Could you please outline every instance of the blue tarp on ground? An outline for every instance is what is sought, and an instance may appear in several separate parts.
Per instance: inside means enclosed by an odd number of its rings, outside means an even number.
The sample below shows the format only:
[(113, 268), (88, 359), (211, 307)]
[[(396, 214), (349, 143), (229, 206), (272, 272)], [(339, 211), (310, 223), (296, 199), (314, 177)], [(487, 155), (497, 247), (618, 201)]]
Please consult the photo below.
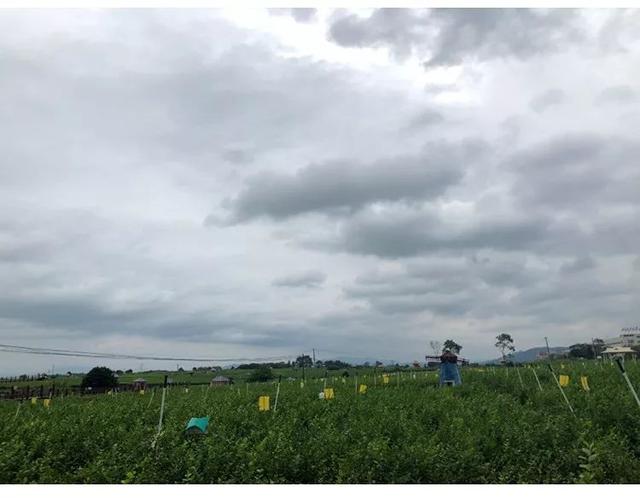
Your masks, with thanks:
[(442, 386), (449, 382), (453, 382), (454, 385), (461, 385), (461, 380), (457, 364), (444, 362), (440, 364), (440, 386)]

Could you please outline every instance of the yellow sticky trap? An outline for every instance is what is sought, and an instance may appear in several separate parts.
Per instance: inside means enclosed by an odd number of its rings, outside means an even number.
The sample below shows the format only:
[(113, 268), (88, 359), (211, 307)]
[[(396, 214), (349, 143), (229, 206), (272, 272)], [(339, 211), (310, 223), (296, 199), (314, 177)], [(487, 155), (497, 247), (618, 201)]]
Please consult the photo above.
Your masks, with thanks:
[(304, 388), (304, 381), (301, 381), (300, 384), (300, 388)]
[(561, 369), (564, 369), (565, 367), (565, 365), (563, 364), (561, 364)]
[(363, 384), (360, 384), (359, 387), (359, 393), (361, 394), (365, 394), (367, 391), (367, 386)]
[(590, 387), (588, 383), (588, 378), (585, 376), (581, 376), (580, 381), (581, 381), (581, 385), (584, 391), (590, 391)]
[(142, 388), (139, 392), (140, 395), (144, 395), (145, 394), (145, 390), (143, 389)]
[(51, 400), (49, 399), (44, 399), (43, 402), (44, 407), (49, 408), (50, 406), (50, 404)]
[(185, 388), (184, 392), (187, 393), (189, 392), (189, 388)]
[(334, 389), (332, 388), (325, 388), (323, 391), (324, 395), (324, 399), (334, 399)]
[(258, 400), (258, 405), (259, 411), (269, 411), (270, 409), (270, 397), (268, 396), (260, 396)]
[(383, 384), (388, 384), (390, 380), (388, 375), (384, 374), (386, 375), (381, 376), (383, 377)]
[(109, 395), (112, 395), (113, 394), (112, 390), (111, 390), (107, 391), (108, 396)]
[(345, 384), (346, 382), (346, 380), (343, 376), (342, 381), (342, 383)]
[(31, 403), (32, 405), (36, 405), (37, 403), (37, 399), (36, 397), (32, 397), (31, 399)]
[(569, 381), (570, 379), (568, 375), (561, 374), (559, 377), (559, 380), (560, 386), (565, 387), (569, 385)]

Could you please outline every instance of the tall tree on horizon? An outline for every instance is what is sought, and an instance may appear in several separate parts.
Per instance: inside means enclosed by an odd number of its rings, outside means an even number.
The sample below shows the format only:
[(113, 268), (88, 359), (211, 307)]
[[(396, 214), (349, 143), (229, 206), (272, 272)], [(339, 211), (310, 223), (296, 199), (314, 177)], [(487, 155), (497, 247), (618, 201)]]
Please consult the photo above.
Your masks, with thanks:
[(496, 341), (495, 346), (499, 349), (502, 355), (502, 359), (503, 363), (507, 363), (506, 362), (507, 355), (505, 354), (507, 351), (511, 352), (515, 351), (515, 347), (513, 345), (513, 339), (509, 334), (505, 333), (501, 333), (496, 337), (497, 343)]
[(444, 351), (448, 350), (456, 354), (459, 354), (462, 348), (462, 346), (458, 344), (454, 341), (450, 339), (447, 339), (444, 343), (442, 351), (444, 352)]

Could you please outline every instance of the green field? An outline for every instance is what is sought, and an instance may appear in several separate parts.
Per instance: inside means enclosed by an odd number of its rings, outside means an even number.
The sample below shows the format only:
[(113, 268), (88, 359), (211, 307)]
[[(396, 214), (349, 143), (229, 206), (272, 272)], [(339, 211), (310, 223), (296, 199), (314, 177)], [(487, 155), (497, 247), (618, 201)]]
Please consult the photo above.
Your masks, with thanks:
[[(358, 379), (368, 385), (367, 394), (355, 394), (355, 378), (329, 380), (335, 391), (335, 400), (318, 399), (324, 381), (314, 380), (301, 387), (299, 382), (282, 381), (277, 411), (258, 412), (258, 396), (269, 395), (273, 409), (276, 384), (248, 384), (208, 389), (204, 386), (168, 389), (163, 430), (156, 440), (161, 391), (87, 397), (54, 398), (47, 409), (41, 399), (36, 405), (7, 401), (0, 404), (0, 483), (479, 483), (640, 483), (640, 412), (615, 365), (590, 362), (556, 364), (557, 372), (571, 377), (565, 392), (576, 411), (572, 416), (547, 368), (542, 365), (535, 367), (544, 390), (540, 391), (530, 368), (462, 368), (463, 385), (455, 388), (437, 388), (437, 374), (429, 372), (404, 373), (399, 381), (394, 375), (386, 386), (378, 376), (375, 387), (371, 373)], [(184, 430), (189, 417), (210, 416), (209, 433), (199, 437), (185, 437)], [(632, 382), (640, 389), (640, 365), (630, 362), (627, 366)], [(579, 375), (587, 375), (591, 391), (582, 390)]]
[[(166, 371), (162, 370), (127, 373), (119, 375), (118, 381), (122, 384), (131, 384), (135, 379), (142, 378), (149, 384), (163, 384), (165, 374), (176, 384), (207, 384), (215, 377), (220, 375), (232, 378), (235, 384), (243, 385), (254, 370), (248, 369), (224, 369), (216, 372)], [(20, 380), (0, 381), (0, 388), (21, 387), (29, 386), (34, 389), (42, 386), (48, 388), (54, 385), (59, 388), (80, 386), (83, 378), (80, 374), (69, 376), (57, 376), (49, 379), (24, 381)], [(351, 376), (361, 374), (372, 374), (375, 369), (362, 367), (341, 369), (328, 371), (321, 368), (307, 368), (304, 374), (306, 378), (322, 378), (326, 374), (331, 377), (340, 377), (346, 370)], [(301, 379), (303, 375), (302, 368), (285, 368), (272, 370), (276, 376), (281, 376), (283, 380), (290, 378)]]

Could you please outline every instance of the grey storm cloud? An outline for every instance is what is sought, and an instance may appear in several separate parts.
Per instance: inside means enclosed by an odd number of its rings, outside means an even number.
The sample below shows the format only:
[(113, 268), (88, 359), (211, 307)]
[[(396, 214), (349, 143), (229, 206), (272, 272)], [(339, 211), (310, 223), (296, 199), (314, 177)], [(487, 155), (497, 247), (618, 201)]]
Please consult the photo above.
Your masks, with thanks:
[(533, 256), (513, 255), (497, 252), (490, 252), (480, 259), (464, 257), (435, 257), (426, 262), (404, 265), (399, 272), (364, 274), (355, 279), (354, 283), (343, 287), (343, 293), (347, 299), (364, 302), (381, 313), (390, 315), (425, 313), (442, 316), (465, 316), (469, 318), (484, 319), (499, 316), (526, 315), (537, 323), (567, 323), (590, 316), (589, 306), (610, 317), (618, 313), (622, 316), (630, 315), (628, 308), (640, 286), (631, 282), (610, 284), (603, 284), (595, 266), (588, 262), (588, 258), (556, 260), (555, 264), (543, 264)]
[(304, 23), (308, 23), (313, 22), (316, 18), (317, 13), (317, 9), (313, 8), (270, 8), (268, 10), (270, 14), (275, 15), (286, 15), (290, 16), (297, 22)]
[(417, 131), (443, 123), (445, 119), (441, 112), (431, 109), (427, 109), (416, 114), (410, 121), (406, 128), (409, 130)]
[(390, 274), (381, 273), (359, 276), (352, 285), (345, 286), (343, 292), (348, 299), (363, 300), (382, 313), (419, 313), (426, 312), (438, 315), (465, 315), (475, 311), (481, 314), (486, 313), (484, 308), (499, 309), (505, 301), (507, 293), (521, 290), (534, 285), (547, 274), (526, 266), (526, 258), (498, 253), (485, 258), (481, 261), (467, 257), (436, 256), (426, 262), (405, 264), (401, 270)]
[(595, 99), (596, 103), (607, 104), (626, 104), (636, 102), (638, 101), (638, 94), (636, 90), (630, 86), (626, 85), (622, 85), (620, 86), (613, 86), (605, 88)]
[(584, 214), (584, 209), (597, 209), (605, 202), (610, 205), (623, 204), (637, 205), (637, 190), (640, 185), (640, 171), (637, 167), (637, 159), (640, 154), (640, 142), (619, 137), (589, 133), (562, 135), (531, 146), (525, 150), (516, 153), (508, 159), (509, 168), (517, 176), (513, 190), (519, 200), (523, 203), (535, 208), (565, 209), (580, 214)]
[(563, 264), (560, 269), (562, 273), (563, 272), (568, 274), (580, 272), (591, 269), (596, 267), (597, 263), (592, 257), (588, 256), (577, 257), (575, 260)]
[(581, 39), (581, 32), (576, 23), (577, 12), (566, 9), (553, 9), (549, 11), (526, 9), (450, 9), (446, 8), (422, 10), (384, 8), (375, 10), (369, 17), (362, 18), (355, 14), (347, 14), (336, 19), (330, 27), (329, 36), (334, 42), (346, 47), (388, 47), (395, 57), (403, 58), (413, 54), (428, 57), (426, 66), (457, 65), (468, 59), (486, 60), (509, 57), (525, 59), (538, 55), (562, 50)]
[(314, 288), (318, 287), (325, 282), (327, 276), (323, 273), (318, 271), (307, 271), (309, 272), (298, 273), (278, 278), (273, 281), (271, 285), (278, 287), (297, 287)]
[(509, 217), (504, 219), (485, 217), (469, 220), (463, 227), (447, 222), (446, 218), (432, 211), (390, 211), (381, 213), (368, 212), (347, 220), (341, 227), (339, 236), (329, 247), (339, 251), (394, 259), (444, 251), (461, 252), (486, 248), (495, 248), (509, 251), (524, 250), (547, 239), (551, 233), (550, 218)]
[(560, 89), (555, 88), (549, 90), (534, 97), (530, 102), (530, 108), (539, 113), (544, 111), (550, 107), (552, 107), (561, 104), (565, 98), (564, 92)]
[(425, 146), (422, 153), (414, 156), (398, 156), (364, 165), (351, 161), (333, 161), (322, 164), (311, 164), (298, 170), (295, 174), (262, 173), (248, 179), (246, 187), (238, 196), (227, 203), (231, 211), (231, 222), (241, 222), (260, 217), (280, 219), (308, 213), (354, 212), (372, 203), (431, 199), (439, 196), (462, 179), (462, 166), (475, 160), (485, 152), (485, 145), (479, 142), (469, 141), (461, 144), (433, 143)]

